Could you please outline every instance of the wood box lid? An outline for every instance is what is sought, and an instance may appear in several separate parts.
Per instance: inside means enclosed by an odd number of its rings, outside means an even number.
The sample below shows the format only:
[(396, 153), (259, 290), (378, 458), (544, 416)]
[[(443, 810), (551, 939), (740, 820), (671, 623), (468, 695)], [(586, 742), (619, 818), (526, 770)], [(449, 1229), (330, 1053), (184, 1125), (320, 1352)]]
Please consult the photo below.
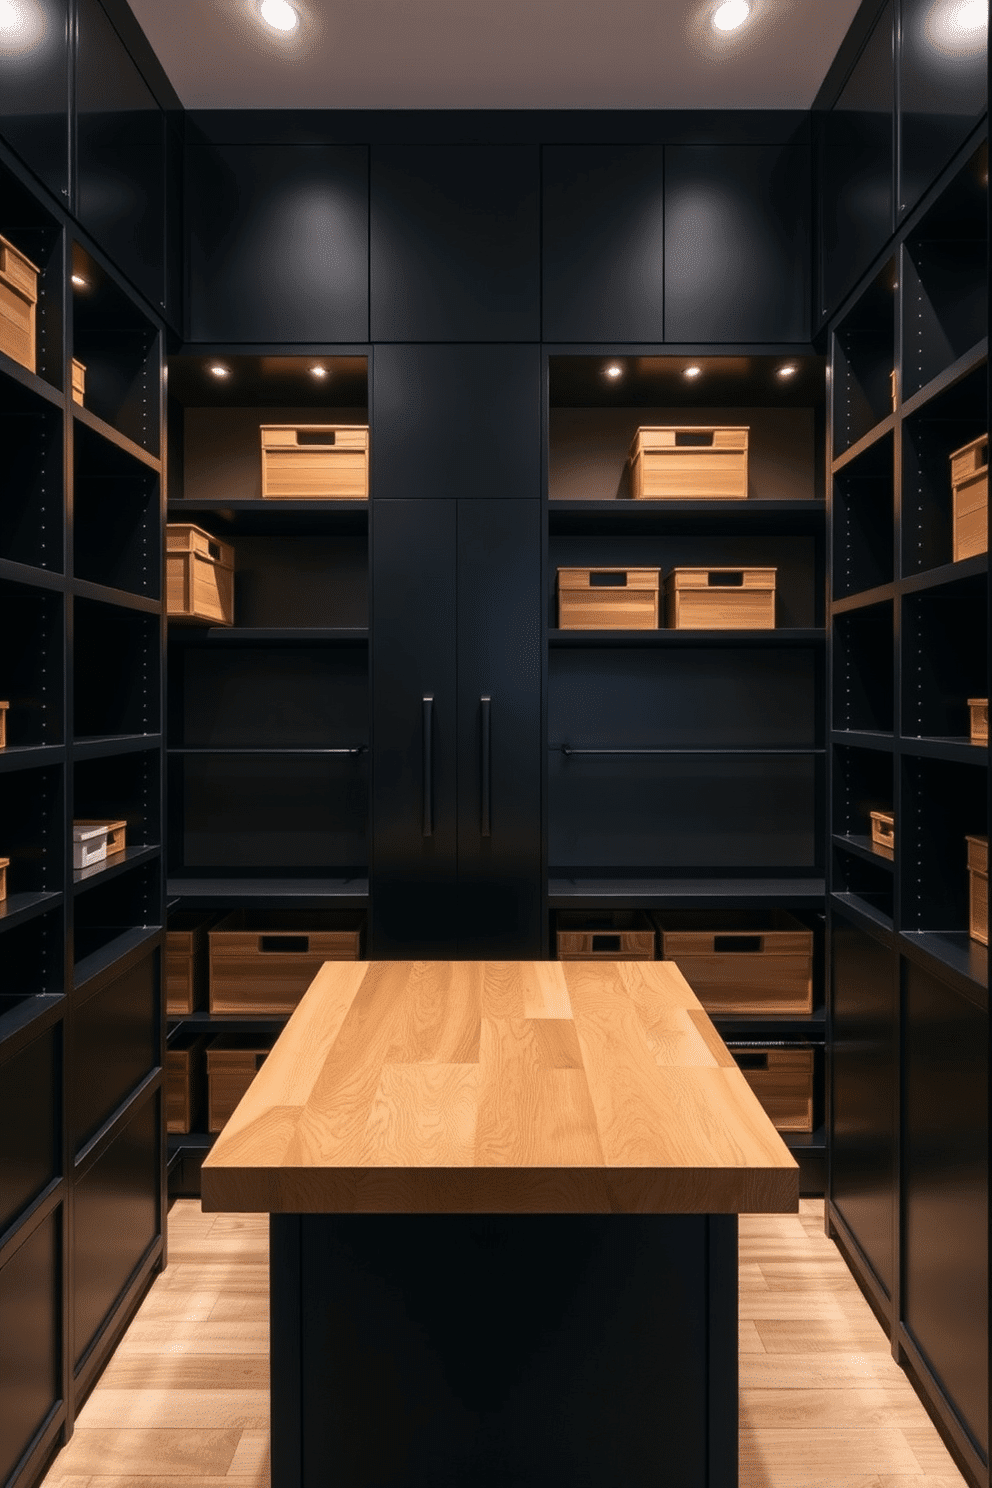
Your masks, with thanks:
[(0, 711), (5, 711), (9, 709), (9, 701), (0, 701)]
[(368, 448), (368, 425), (344, 425), (299, 424), (295, 425), (274, 425), (260, 426), (262, 450), (333, 450), (337, 449), (364, 450)]
[(17, 291), (26, 299), (33, 302), (37, 300), (37, 281), (40, 271), (22, 252), (6, 239), (0, 236), (0, 272), (11, 287)]
[(660, 568), (573, 568), (569, 567), (557, 569), (558, 589), (589, 590), (587, 589), (657, 591), (660, 587)]
[[(987, 708), (989, 700), (986, 696), (981, 698), (970, 698), (966, 700), (969, 707), (983, 707)], [(0, 703), (0, 707), (6, 706), (4, 704)]]
[(667, 452), (677, 448), (682, 452), (715, 450), (744, 452), (748, 447), (749, 426), (740, 427), (722, 426), (644, 426), (637, 429), (627, 458), (632, 462), (640, 455), (655, 452)]
[(988, 434), (984, 434), (950, 454), (951, 479), (953, 485), (979, 470), (988, 468)]
[(972, 835), (966, 836), (968, 868), (979, 873), (987, 874), (988, 868), (988, 836)]
[[(73, 825), (74, 840), (85, 840), (99, 832), (113, 832), (126, 828), (126, 820), (115, 821), (104, 819), (75, 819)], [(87, 832), (82, 831), (77, 835), (76, 829), (94, 829)]]
[(696, 568), (675, 568), (666, 576), (665, 583), (666, 589), (679, 590), (728, 590), (736, 588), (775, 591), (777, 568), (741, 568), (717, 567), (708, 569)]
[(5, 869), (10, 866), (11, 859), (3, 856), (0, 860), (0, 869)]
[(234, 550), (232, 545), (223, 542), (197, 526), (190, 524), (169, 523), (166, 527), (166, 542), (167, 552), (174, 553), (187, 552), (196, 554), (222, 567), (234, 569)]

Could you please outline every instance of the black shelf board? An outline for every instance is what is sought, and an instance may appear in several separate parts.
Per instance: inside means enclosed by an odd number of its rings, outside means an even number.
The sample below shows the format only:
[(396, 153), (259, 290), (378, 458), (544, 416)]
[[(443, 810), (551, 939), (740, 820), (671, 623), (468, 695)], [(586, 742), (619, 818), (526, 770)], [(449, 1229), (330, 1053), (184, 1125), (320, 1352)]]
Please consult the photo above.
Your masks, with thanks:
[(44, 1025), (50, 1024), (65, 1002), (64, 994), (42, 993), (26, 996), (6, 1011), (0, 1011), (0, 1049), (8, 1052), (16, 1039), (19, 1045), (27, 1042), (43, 1029), (39, 1026), (44, 1019)]
[(754, 757), (765, 758), (779, 756), (795, 757), (822, 756), (826, 753), (823, 748), (802, 745), (766, 747), (674, 747), (668, 748), (642, 747), (575, 747), (565, 744), (550, 744), (547, 751), (551, 754), (563, 754), (566, 758), (581, 757), (601, 757), (614, 756), (618, 758), (656, 757), (694, 758), (704, 756), (731, 758)]
[(988, 571), (988, 555), (984, 553), (953, 563), (945, 564), (902, 579), (899, 586), (903, 594), (914, 594), (942, 588), (952, 587), (959, 583), (986, 576)]
[(162, 742), (162, 734), (132, 734), (128, 735), (93, 736), (75, 739), (72, 745), (72, 754), (75, 761), (112, 757), (145, 752), (161, 748)]
[(842, 849), (860, 858), (868, 861), (890, 872), (894, 872), (894, 857), (885, 855), (873, 848), (870, 834), (834, 834), (831, 839), (834, 846)]
[(781, 1131), (779, 1134), (791, 1153), (804, 1153), (808, 1154), (819, 1153), (826, 1154), (827, 1148), (826, 1127), (822, 1125), (810, 1132)]
[(886, 602), (891, 603), (895, 598), (896, 586), (892, 582), (850, 595), (833, 599), (831, 606), (831, 615), (840, 615), (867, 609)]
[(766, 1037), (770, 1039), (804, 1040), (821, 1045), (825, 1040), (826, 1017), (825, 1009), (821, 1007), (810, 1014), (727, 1014), (713, 1013), (708, 1014), (723, 1039), (731, 1041)]
[(137, 461), (145, 467), (157, 473), (161, 473), (161, 460), (128, 438), (82, 405), (73, 401), (72, 408), (74, 420), (101, 438), (117, 452)]
[(368, 753), (368, 744), (351, 748), (264, 747), (224, 746), (198, 747), (170, 747), (167, 754), (171, 757), (200, 756), (222, 757), (227, 756), (239, 756), (256, 758), (277, 757), (303, 758), (346, 757), (356, 758)]
[(211, 1149), (216, 1140), (216, 1134), (198, 1133), (168, 1133), (168, 1157), (171, 1166), (172, 1160), (185, 1152), (204, 1154)]
[(191, 521), (199, 525), (201, 521), (224, 528), (224, 535), (263, 535), (288, 532), (300, 536), (337, 532), (344, 534), (361, 534), (367, 531), (370, 502), (366, 500), (268, 500), (259, 497), (240, 500), (173, 500), (168, 503), (168, 521), (173, 522)]
[(162, 926), (141, 926), (123, 930), (101, 947), (76, 961), (73, 976), (73, 984), (76, 989), (113, 967), (125, 958), (141, 952), (145, 947), (149, 947), (162, 936)]
[(988, 360), (988, 338), (984, 337), (923, 387), (906, 399), (901, 410), (904, 417), (912, 416), (970, 374)]
[(56, 590), (63, 591), (66, 585), (66, 581), (62, 573), (49, 569), (44, 569), (0, 557), (0, 579), (29, 587), (33, 587), (50, 591)]
[(157, 845), (127, 847), (121, 852), (115, 853), (103, 861), (82, 869), (73, 869), (73, 882), (75, 892), (82, 892), (94, 886), (97, 882), (104, 883), (159, 856), (162, 849)]
[(832, 902), (839, 908), (861, 918), (876, 927), (892, 933), (894, 929), (893, 917), (885, 913), (859, 895), (848, 892), (833, 891), (830, 897)]
[(7, 898), (0, 902), (0, 933), (25, 923), (57, 907), (62, 902), (63, 896), (60, 892), (9, 893)]
[(810, 877), (746, 878), (651, 878), (565, 877), (555, 874), (548, 881), (548, 905), (550, 909), (602, 908), (621, 906), (637, 908), (688, 907), (730, 908), (752, 901), (804, 904), (824, 902), (825, 884), (823, 878)]
[(161, 600), (74, 577), (70, 582), (71, 592), (77, 597), (91, 600), (157, 616), (162, 614), (163, 608)]
[(325, 645), (366, 645), (370, 634), (368, 627), (223, 627), (219, 626), (199, 627), (169, 624), (169, 638), (174, 639), (178, 632), (187, 644), (202, 640), (212, 644), (245, 645), (286, 645), (303, 643)]
[(289, 1019), (290, 1013), (279, 1016), (222, 1015), (202, 1011), (191, 1014), (168, 1015), (169, 1035), (170, 1039), (181, 1029), (193, 1033), (264, 1034), (277, 1036), (285, 1027)]
[(904, 931), (899, 934), (899, 944), (914, 958), (930, 969), (940, 972), (952, 971), (959, 981), (965, 982), (971, 990), (976, 990), (988, 996), (988, 948), (970, 937), (966, 932)]
[(988, 745), (971, 743), (967, 738), (941, 737), (913, 737), (901, 736), (899, 743), (900, 752), (905, 755), (929, 758), (987, 768), (989, 761)]
[(697, 630), (660, 628), (656, 630), (579, 630), (549, 628), (548, 635), (549, 646), (558, 648), (646, 647), (684, 647), (717, 646), (739, 648), (805, 646), (824, 643), (826, 630), (818, 627), (804, 628), (780, 628), (761, 630)]
[(64, 398), (61, 391), (5, 353), (0, 350), (0, 376), (18, 384), (20, 388), (37, 396), (56, 408), (64, 410)]
[(896, 416), (894, 412), (888, 415), (857, 441), (832, 460), (831, 473), (836, 475), (893, 432), (896, 426)]
[(846, 747), (861, 748), (892, 753), (896, 736), (891, 732), (856, 730), (835, 730), (831, 730), (830, 739), (832, 744)]
[(351, 877), (297, 878), (173, 876), (167, 880), (167, 895), (170, 900), (194, 901), (204, 907), (233, 908), (249, 902), (267, 907), (293, 907), (303, 901), (310, 907), (349, 908), (367, 908), (369, 892), (368, 875)]
[(697, 522), (705, 522), (708, 531), (749, 532), (782, 534), (820, 530), (825, 522), (826, 504), (823, 500), (657, 500), (611, 499), (598, 501), (548, 499), (549, 531), (562, 535), (619, 531), (634, 533), (689, 526)]
[(41, 746), (8, 746), (0, 751), (0, 773), (8, 772), (61, 764), (65, 758), (65, 748), (61, 745), (43, 745)]

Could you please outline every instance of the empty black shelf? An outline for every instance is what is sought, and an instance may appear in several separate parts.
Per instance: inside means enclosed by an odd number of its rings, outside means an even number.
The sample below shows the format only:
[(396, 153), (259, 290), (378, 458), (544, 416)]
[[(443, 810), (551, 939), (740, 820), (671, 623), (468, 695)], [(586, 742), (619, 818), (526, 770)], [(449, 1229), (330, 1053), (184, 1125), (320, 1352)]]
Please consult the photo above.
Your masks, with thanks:
[(74, 402), (72, 411), (75, 420), (100, 437), (106, 445), (103, 455), (107, 473), (119, 473), (127, 469), (122, 457), (135, 461), (158, 473), (161, 469), (161, 461), (83, 406)]
[(138, 926), (123, 930), (107, 942), (76, 960), (73, 978), (74, 987), (78, 989), (90, 980), (122, 961), (125, 957), (150, 945), (162, 935), (162, 926)]
[(159, 734), (131, 734), (125, 735), (94, 736), (74, 740), (72, 752), (75, 761), (111, 757), (154, 750), (161, 747), (163, 737)]
[(311, 907), (366, 908), (370, 884), (366, 872), (363, 876), (314, 878), (176, 876), (168, 879), (167, 898), (194, 901), (206, 907), (237, 907), (247, 902), (268, 907), (293, 907), (303, 901)]
[(905, 401), (902, 408), (903, 417), (908, 417), (923, 408), (934, 399), (950, 389), (958, 382), (969, 375), (988, 359), (988, 338), (984, 337), (943, 371)]
[(586, 500), (550, 500), (548, 504), (549, 528), (554, 535), (580, 535), (604, 532), (638, 534), (658, 533), (674, 527), (685, 528), (703, 521), (709, 531), (758, 533), (763, 535), (815, 531), (825, 522), (826, 503), (819, 500), (634, 500), (630, 499)]
[(98, 883), (104, 883), (158, 856), (162, 850), (156, 845), (130, 847), (86, 868), (74, 870), (73, 875), (74, 888), (76, 892), (82, 892)]
[(549, 908), (593, 908), (624, 906), (643, 908), (670, 906), (727, 908), (754, 901), (802, 904), (812, 902), (822, 906), (825, 894), (825, 884), (822, 878), (805, 877), (785, 878), (646, 878), (572, 877), (551, 876), (548, 885)]
[(859, 458), (893, 430), (895, 426), (895, 417), (894, 412), (877, 424), (853, 445), (845, 449), (832, 463), (832, 473), (837, 474), (847, 466)]
[(963, 932), (902, 931), (899, 938), (921, 959), (927, 960), (938, 969), (950, 969), (977, 988), (988, 991), (988, 948)]
[(0, 772), (14, 771), (59, 764), (64, 760), (65, 751), (62, 745), (43, 745), (41, 746), (8, 746), (0, 751)]
[(61, 893), (53, 892), (9, 893), (7, 898), (0, 902), (0, 933), (9, 930), (51, 910), (61, 903), (63, 897)]
[(988, 746), (984, 744), (973, 744), (968, 738), (913, 737), (903, 736), (900, 740), (900, 751), (904, 754), (978, 766), (987, 767), (989, 760)]
[(832, 901), (840, 908), (853, 912), (878, 927), (892, 932), (894, 926), (892, 916), (879, 909), (873, 904), (856, 893), (834, 891), (831, 896)]
[[(301, 643), (324, 644), (367, 644), (369, 637), (368, 627), (207, 627), (199, 630), (183, 626), (184, 637), (191, 639), (206, 639), (211, 643), (256, 645), (263, 644), (283, 645)], [(170, 638), (175, 636), (174, 628), (170, 633)]]
[(778, 628), (763, 630), (696, 630), (661, 628), (654, 630), (580, 630), (549, 628), (548, 639), (551, 647), (658, 647), (675, 646), (766, 647), (807, 646), (825, 642), (826, 630), (818, 627), (803, 628)]

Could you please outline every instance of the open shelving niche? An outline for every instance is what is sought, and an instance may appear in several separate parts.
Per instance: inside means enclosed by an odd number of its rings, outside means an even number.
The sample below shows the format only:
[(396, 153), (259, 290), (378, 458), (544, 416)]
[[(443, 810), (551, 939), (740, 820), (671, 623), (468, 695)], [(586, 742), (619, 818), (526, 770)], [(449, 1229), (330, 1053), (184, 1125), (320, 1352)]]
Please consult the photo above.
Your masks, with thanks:
[[(261, 492), (260, 426), (267, 424), (368, 424), (368, 349), (337, 348), (329, 354), (272, 355), (199, 348), (169, 357), (169, 521), (192, 523), (234, 548), (234, 625), (170, 622), (168, 678), (169, 904), (186, 921), (194, 912), (205, 925), (232, 910), (368, 911), (370, 720), (369, 571), (369, 502), (350, 499), (263, 499)], [(169, 1045), (217, 1034), (256, 1036), (268, 1048), (286, 1017), (211, 1014), (205, 1006), (169, 1020)], [(171, 1183), (185, 1192), (198, 1191), (198, 1167), (214, 1138), (201, 1130), (169, 1137)]]
[[(557, 912), (571, 909), (742, 910), (758, 928), (773, 908), (787, 908), (814, 930), (815, 1005), (811, 1016), (738, 1015), (715, 1020), (726, 1039), (800, 1040), (818, 1049), (814, 1132), (782, 1134), (802, 1163), (804, 1192), (823, 1192), (825, 1145), (822, 1110), (825, 715), (824, 546), (824, 362), (807, 350), (792, 348), (780, 354), (686, 355), (564, 350), (549, 358), (547, 547), (546, 574), (549, 934), (553, 955)], [(646, 631), (575, 631), (557, 627), (556, 574), (561, 566), (640, 566), (660, 569), (662, 579), (675, 566), (776, 566), (776, 629), (761, 631), (694, 631), (663, 628)], [(627, 452), (638, 426), (749, 426), (748, 500), (632, 500), (626, 473)], [(702, 369), (693, 380), (683, 374), (689, 364)]]

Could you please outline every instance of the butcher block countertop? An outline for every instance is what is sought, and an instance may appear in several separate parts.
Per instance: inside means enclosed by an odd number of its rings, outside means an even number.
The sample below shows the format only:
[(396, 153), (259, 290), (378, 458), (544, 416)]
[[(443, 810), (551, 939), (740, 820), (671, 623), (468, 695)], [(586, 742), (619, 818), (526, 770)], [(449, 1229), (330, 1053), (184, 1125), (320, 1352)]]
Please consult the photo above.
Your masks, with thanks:
[(799, 1169), (678, 969), (672, 962), (325, 962), (202, 1168), (204, 1210), (288, 1213), (723, 1213), (796, 1211)]

